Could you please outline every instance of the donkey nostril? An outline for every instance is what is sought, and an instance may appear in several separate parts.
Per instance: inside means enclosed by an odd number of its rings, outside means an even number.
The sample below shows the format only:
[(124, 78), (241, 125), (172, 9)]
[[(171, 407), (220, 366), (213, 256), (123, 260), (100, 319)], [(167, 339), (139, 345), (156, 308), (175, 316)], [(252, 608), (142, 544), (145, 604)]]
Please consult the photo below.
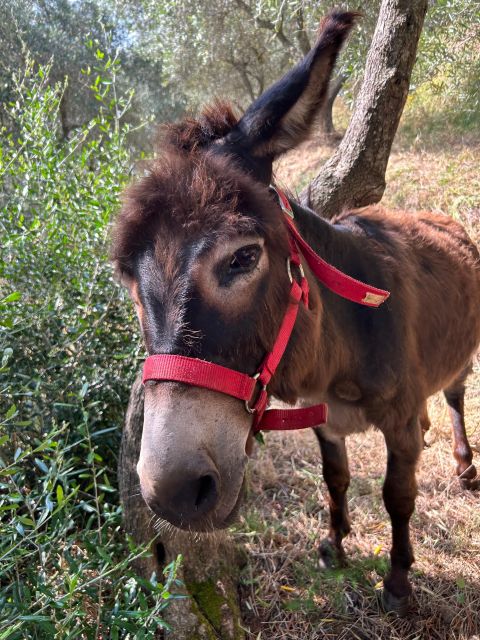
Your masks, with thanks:
[(180, 468), (172, 470), (168, 469), (162, 474), (158, 474), (152, 481), (146, 473), (141, 478), (142, 494), (148, 506), (159, 516), (177, 526), (184, 528), (193, 523), (202, 521), (204, 517), (215, 509), (219, 496), (221, 484), (219, 475), (212, 464), (206, 465), (205, 460), (200, 459), (196, 466), (202, 465), (202, 470)]
[(194, 504), (196, 509), (203, 509), (207, 508), (215, 502), (217, 497), (217, 484), (213, 475), (204, 475), (197, 480), (197, 491)]

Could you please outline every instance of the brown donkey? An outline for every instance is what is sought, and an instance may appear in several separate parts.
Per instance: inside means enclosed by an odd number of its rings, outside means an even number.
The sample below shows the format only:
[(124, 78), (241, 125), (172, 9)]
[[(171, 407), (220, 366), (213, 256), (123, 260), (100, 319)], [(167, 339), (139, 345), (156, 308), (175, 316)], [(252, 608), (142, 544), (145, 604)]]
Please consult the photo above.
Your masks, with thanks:
[[(383, 498), (392, 523), (391, 569), (384, 581), (385, 607), (404, 613), (411, 590), (407, 574), (414, 558), (409, 538), (409, 523), (416, 497), (415, 469), (422, 447), (422, 427), (427, 428), (426, 399), (443, 389), (452, 414), (457, 472), (465, 488), (479, 486), (463, 420), (464, 383), (480, 340), (480, 255), (461, 226), (446, 216), (429, 213), (392, 213), (376, 207), (344, 212), (331, 222), (291, 201), (296, 228), (319, 256), (345, 273), (392, 293), (377, 310), (343, 299), (318, 282), (304, 263), (310, 290), (308, 306), (300, 304), (292, 334), (267, 393), (287, 403), (328, 402), (329, 421), (316, 429), (323, 460), (323, 474), (329, 490), (331, 523), (328, 536), (319, 547), (324, 564), (343, 561), (342, 539), (350, 530), (346, 499), (349, 477), (344, 438), (373, 424), (383, 432), (389, 452)], [(220, 365), (252, 376), (275, 341), (289, 302), (290, 285), (286, 265), (290, 243), (277, 196), (269, 189), (273, 160), (305, 139), (324, 99), (337, 54), (356, 17), (351, 13), (333, 13), (325, 20), (316, 45), (301, 62), (261, 96), (238, 120), (226, 103), (217, 102), (198, 117), (164, 127), (156, 158), (148, 164), (144, 175), (128, 188), (114, 233), (113, 260), (135, 303), (149, 354), (174, 354)], [(252, 446), (252, 416), (238, 399), (200, 386), (170, 380), (146, 382), (144, 427), (138, 470), (142, 493), (149, 507), (160, 517), (181, 528), (200, 531), (227, 526), (234, 519), (240, 504), (247, 456)], [(300, 269), (293, 269), (293, 280), (300, 281)]]

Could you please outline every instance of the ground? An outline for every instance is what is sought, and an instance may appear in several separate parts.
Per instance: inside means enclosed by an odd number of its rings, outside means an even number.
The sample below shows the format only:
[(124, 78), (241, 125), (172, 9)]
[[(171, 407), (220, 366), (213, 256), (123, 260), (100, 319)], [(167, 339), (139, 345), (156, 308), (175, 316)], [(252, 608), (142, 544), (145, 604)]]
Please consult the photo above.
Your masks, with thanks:
[[(345, 544), (350, 564), (346, 570), (320, 572), (317, 567), (317, 543), (327, 532), (326, 488), (321, 477), (321, 460), (315, 437), (311, 431), (267, 434), (265, 446), (258, 447), (250, 475), (250, 491), (246, 509), (233, 535), (248, 548), (249, 562), (243, 573), (242, 593), (247, 636), (256, 640), (283, 639), (385, 639), (472, 640), (480, 638), (480, 492), (464, 492), (459, 488), (454, 472), (449, 419), (443, 397), (431, 398), (429, 409), (432, 425), (418, 471), (419, 493), (411, 528), (416, 560), (411, 574), (415, 592), (411, 614), (403, 620), (384, 614), (379, 603), (381, 581), (387, 567), (390, 542), (390, 524), (381, 499), (381, 489), (385, 466), (385, 449), (381, 434), (373, 430), (347, 439), (352, 481), (348, 496), (353, 529)], [(383, 201), (386, 206), (416, 209), (434, 209), (446, 212), (462, 221), (476, 241), (480, 243), (480, 144), (471, 138), (438, 139), (434, 145), (405, 134), (392, 153), (387, 176), (388, 187)], [(277, 169), (277, 175), (286, 186), (300, 188), (307, 183), (331, 151), (313, 140), (285, 158)], [(477, 466), (480, 471), (480, 362), (477, 356), (473, 375), (469, 378), (466, 402), (466, 423)]]

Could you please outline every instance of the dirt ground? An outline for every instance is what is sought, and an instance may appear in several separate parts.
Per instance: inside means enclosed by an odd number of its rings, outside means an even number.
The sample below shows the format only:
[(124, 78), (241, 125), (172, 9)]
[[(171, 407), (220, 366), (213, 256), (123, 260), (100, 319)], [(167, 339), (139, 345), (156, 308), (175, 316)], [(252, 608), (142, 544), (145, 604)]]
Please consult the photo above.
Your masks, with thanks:
[[(322, 480), (320, 453), (312, 431), (267, 434), (265, 446), (258, 447), (251, 470), (248, 505), (234, 534), (248, 549), (249, 563), (243, 574), (244, 615), (249, 637), (257, 640), (282, 639), (333, 639), (472, 640), (480, 638), (480, 492), (463, 492), (458, 485), (454, 472), (449, 419), (442, 396), (431, 398), (429, 409), (432, 425), (418, 472), (419, 492), (411, 528), (416, 560), (412, 572), (414, 600), (410, 615), (403, 619), (383, 613), (379, 601), (382, 579), (387, 567), (390, 542), (390, 524), (380, 496), (386, 460), (383, 436), (374, 430), (348, 438), (348, 450), (352, 479), (348, 495), (353, 530), (344, 543), (350, 563), (346, 569), (322, 572), (317, 567), (317, 543), (327, 532), (326, 488)], [(459, 218), (480, 242), (480, 144), (456, 140), (433, 149), (420, 143), (406, 152), (400, 146), (393, 151), (387, 177), (389, 185), (383, 201), (387, 206), (417, 209), (424, 208), (440, 210)], [(318, 147), (318, 141), (312, 141), (283, 161), (277, 171), (283, 183), (291, 187), (305, 185), (331, 151)], [(480, 471), (480, 360), (477, 356), (474, 372), (469, 380), (466, 404), (467, 427), (477, 466)]]

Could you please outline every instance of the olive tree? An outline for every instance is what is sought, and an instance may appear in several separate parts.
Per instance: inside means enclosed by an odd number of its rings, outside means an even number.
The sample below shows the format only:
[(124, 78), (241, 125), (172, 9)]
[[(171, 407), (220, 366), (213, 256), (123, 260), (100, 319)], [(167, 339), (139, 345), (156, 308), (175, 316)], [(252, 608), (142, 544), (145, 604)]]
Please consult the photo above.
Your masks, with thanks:
[[(53, 86), (60, 81), (64, 86), (59, 111), (62, 135), (66, 140), (98, 114), (100, 105), (90, 87), (96, 79), (87, 72), (96, 64), (96, 53), (101, 51), (120, 63), (115, 78), (116, 91), (133, 93), (132, 108), (124, 118), (136, 128), (149, 120), (161, 120), (174, 117), (184, 110), (183, 95), (177, 91), (175, 101), (164, 74), (162, 59), (144, 55), (140, 49), (136, 32), (145, 19), (141, 6), (124, 7), (111, 0), (81, 0), (75, 3), (64, 0), (0, 0), (0, 39), (4, 54), (0, 61), (0, 99), (7, 104), (13, 97), (13, 73), (24, 66), (29, 55), (39, 65), (50, 65), (49, 83)], [(146, 145), (146, 139), (131, 133), (130, 137), (141, 147)], [(8, 129), (13, 123), (2, 122)], [(1, 111), (0, 118), (5, 117), (6, 111)]]
[[(320, 3), (295, 0), (267, 2), (263, 0), (216, 0), (207, 3), (188, 0), (173, 3), (144, 0), (143, 4), (148, 26), (142, 30), (141, 38), (143, 55), (163, 59), (165, 74), (172, 86), (179, 86), (186, 95), (189, 105), (194, 108), (221, 91), (242, 108), (261, 94), (264, 89), (309, 51), (321, 17), (337, 4), (332, 0)], [(328, 135), (334, 135), (332, 108), (336, 96), (349, 78), (351, 88), (361, 74), (365, 57), (373, 32), (379, 0), (373, 0), (352, 37), (352, 46), (345, 51), (318, 125)], [(346, 9), (361, 10), (361, 2), (346, 2)]]

